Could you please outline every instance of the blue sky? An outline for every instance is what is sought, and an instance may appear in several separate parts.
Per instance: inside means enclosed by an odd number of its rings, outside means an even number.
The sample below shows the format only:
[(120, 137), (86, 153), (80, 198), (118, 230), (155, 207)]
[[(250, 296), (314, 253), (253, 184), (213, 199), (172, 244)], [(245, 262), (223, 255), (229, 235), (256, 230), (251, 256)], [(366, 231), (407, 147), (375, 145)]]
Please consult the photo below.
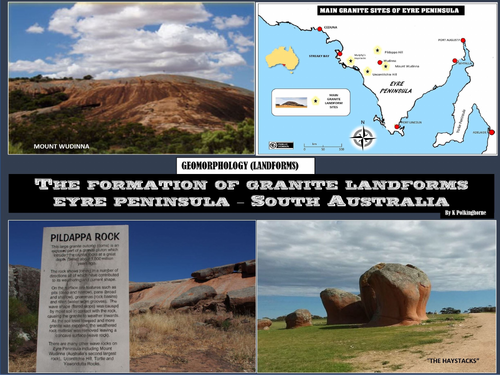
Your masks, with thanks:
[(10, 3), (9, 8), (9, 77), (42, 75), (52, 77), (68, 77), (81, 78), (88, 74), (97, 79), (115, 78), (154, 74), (182, 74), (219, 81), (254, 90), (254, 3), (215, 3), (209, 4), (185, 3)]
[(131, 281), (142, 282), (149, 282), (175, 280), (191, 277), (191, 273), (201, 269), (255, 259), (255, 222), (250, 221), (92, 221), (9, 221), (9, 264), (16, 265), (24, 265), (40, 269), (43, 227), (99, 225), (129, 225), (129, 276)]
[(359, 277), (373, 265), (383, 262), (415, 265), (427, 274), (432, 284), (431, 296), (427, 304), (427, 311), (439, 311), (446, 306), (464, 310), (478, 306), (496, 306), (496, 222), (479, 220), (413, 221), (374, 221), (257, 221), (258, 294), (258, 316), (273, 318), (290, 313), (300, 308), (308, 309), (312, 314), (326, 316), (319, 294), (325, 288), (338, 288), (359, 295)]

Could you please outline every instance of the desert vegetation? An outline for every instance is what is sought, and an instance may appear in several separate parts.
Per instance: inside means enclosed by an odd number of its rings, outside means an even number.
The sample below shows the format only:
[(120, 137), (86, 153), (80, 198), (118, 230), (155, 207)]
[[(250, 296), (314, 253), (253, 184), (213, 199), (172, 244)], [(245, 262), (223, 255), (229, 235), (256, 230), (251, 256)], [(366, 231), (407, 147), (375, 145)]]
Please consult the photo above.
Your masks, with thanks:
[[(198, 352), (203, 352), (219, 362), (226, 371), (251, 372), (255, 371), (255, 318), (247, 316), (235, 316), (234, 318), (222, 317), (212, 314), (178, 313), (171, 311), (166, 313), (158, 314), (149, 313), (132, 316), (130, 323), (130, 352), (132, 364), (135, 359), (151, 356), (156, 354), (164, 357), (166, 367), (170, 362), (171, 367), (179, 366), (184, 367), (190, 371), (195, 371), (197, 365), (189, 362), (198, 360), (191, 353)], [(163, 371), (169, 368), (151, 368), (151, 371)], [(208, 368), (204, 371), (214, 371)]]
[[(248, 316), (221, 317), (213, 314), (176, 313), (172, 311), (160, 314), (146, 313), (130, 317), (130, 349), (131, 371), (146, 372), (197, 372), (201, 371), (216, 372), (255, 372), (255, 318)], [(19, 350), (25, 339), (21, 339), (13, 352), (14, 346), (10, 345), (9, 372), (36, 372), (36, 345), (31, 345), (29, 349)], [(10, 325), (16, 325), (19, 319), (13, 318)], [(206, 363), (200, 363), (208, 359), (212, 368), (208, 368)], [(19, 309), (17, 304), (12, 304), (12, 311)], [(34, 325), (30, 324), (36, 335), (36, 318)], [(12, 332), (9, 337), (9, 345), (13, 336)]]
[(9, 370), (12, 372), (34, 372), (36, 369), (36, 348), (38, 325), (38, 293), (27, 297), (24, 301), (13, 297), (9, 297)]
[(254, 97), (251, 91), (223, 84), (218, 82), (173, 75), (156, 75), (145, 77), (133, 77), (126, 80), (94, 80), (90, 74), (80, 79), (53, 79), (39, 75), (29, 78), (10, 79), (9, 104), (9, 153), (68, 153), (115, 154), (254, 154)]
[(21, 111), (27, 111), (54, 106), (68, 99), (70, 97), (65, 93), (60, 91), (46, 94), (39, 93), (32, 95), (30, 95), (21, 90), (14, 90), (9, 93), (9, 113), (13, 113)]
[[(429, 316), (429, 320), (419, 325), (409, 326), (360, 328), (362, 325), (326, 325), (326, 319), (313, 319), (313, 326), (294, 329), (285, 329), (285, 321), (274, 321), (269, 330), (259, 331), (258, 340), (258, 372), (357, 372), (370, 371), (366, 364), (360, 364), (356, 363), (356, 357), (367, 352), (377, 352), (382, 353), (397, 349), (401, 350), (418, 351), (423, 345), (442, 342), (446, 338), (450, 336), (454, 321), (466, 319), (466, 315), (437, 314)], [(387, 370), (396, 371), (400, 364), (394, 363), (388, 363)]]
[[(13, 153), (78, 153), (101, 154), (252, 154), (254, 149), (254, 123), (251, 118), (238, 123), (236, 127), (226, 125), (225, 131), (209, 131), (194, 134), (176, 129), (172, 129), (157, 133), (153, 128), (145, 126), (139, 123), (122, 123), (116, 120), (112, 121), (89, 120), (84, 117), (85, 108), (73, 107), (47, 113), (34, 113), (26, 117), (21, 121), (10, 121), (9, 128), (9, 150)], [(44, 96), (33, 98), (29, 101), (24, 94), (16, 94), (16, 108), (32, 107), (41, 102), (57, 100), (61, 95)], [(34, 144), (88, 144), (90, 149), (34, 149)]]

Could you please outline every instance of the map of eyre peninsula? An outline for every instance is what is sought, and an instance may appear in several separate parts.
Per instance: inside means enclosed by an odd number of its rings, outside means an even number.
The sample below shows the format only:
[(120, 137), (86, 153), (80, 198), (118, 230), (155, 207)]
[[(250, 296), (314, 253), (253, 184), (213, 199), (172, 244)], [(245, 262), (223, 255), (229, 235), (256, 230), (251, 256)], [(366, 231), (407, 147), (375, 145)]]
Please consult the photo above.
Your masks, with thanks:
[[(346, 73), (349, 69), (360, 76), (362, 85), (375, 96), (377, 108), (364, 116), (365, 123), (377, 132), (377, 150), (370, 150), (375, 153), (452, 154), (496, 153), (497, 139), (496, 41), (496, 4), (465, 4), (466, 11), (464, 16), (442, 15), (426, 15), (386, 16), (380, 15), (318, 16), (316, 4), (262, 4), (258, 5), (259, 20), (259, 61), (261, 53), (268, 55), (271, 51), (260, 47), (265, 36), (265, 44), (270, 45), (278, 27), (293, 32), (300, 31), (309, 42), (300, 44), (294, 41), (294, 53), (302, 60), (294, 75), (308, 75), (307, 88), (314, 87), (318, 75), (314, 64), (322, 71), (321, 80), (330, 80), (327, 88), (352, 88), (343, 86), (336, 86), (338, 74), (333, 64), (339, 64)], [(340, 141), (338, 134), (331, 123), (344, 121), (338, 117), (329, 119), (330, 128), (309, 138), (304, 134), (294, 139), (306, 148), (309, 142), (326, 142), (326, 137)], [(264, 139), (265, 133), (265, 116), (259, 116), (259, 152), (265, 150), (267, 141), (282, 141), (275, 138)], [(322, 40), (330, 55), (329, 65), (320, 65), (322, 59), (313, 59), (326, 53), (324, 47), (313, 49), (317, 38)], [(263, 86), (268, 86), (262, 67), (259, 71), (259, 96)], [(280, 31), (274, 47), (291, 44)], [(273, 88), (300, 88), (299, 80), (293, 80), (288, 87), (281, 82)], [(350, 119), (351, 130), (362, 121)], [(314, 118), (309, 123), (324, 123), (326, 119)], [(381, 134), (381, 126), (391, 136), (390, 140)], [(411, 145), (408, 141), (395, 142), (397, 138), (403, 139), (411, 136)], [(491, 42), (486, 43), (485, 35), (493, 35)], [(362, 27), (366, 32), (354, 32), (357, 27)], [(294, 153), (305, 151), (296, 147)], [(263, 111), (259, 100), (259, 113)], [(341, 140), (348, 141), (349, 135)], [(295, 33), (292, 40), (298, 39)], [(279, 119), (273, 119), (278, 125)]]

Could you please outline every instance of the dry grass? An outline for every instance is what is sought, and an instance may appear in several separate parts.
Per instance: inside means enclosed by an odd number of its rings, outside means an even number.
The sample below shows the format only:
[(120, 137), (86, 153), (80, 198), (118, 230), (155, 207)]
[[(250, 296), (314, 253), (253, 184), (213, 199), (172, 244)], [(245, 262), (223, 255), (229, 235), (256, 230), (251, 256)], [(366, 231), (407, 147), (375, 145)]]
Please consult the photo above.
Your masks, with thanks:
[[(208, 325), (203, 325), (204, 321), (216, 315), (205, 314), (176, 313), (158, 314), (149, 313), (130, 317), (130, 359), (137, 358), (154, 354), (163, 354), (179, 362), (185, 361), (186, 355), (192, 351), (205, 351), (220, 354), (221, 359), (246, 372), (255, 372), (255, 319), (251, 317), (235, 317), (230, 323), (218, 328)], [(9, 356), (9, 372), (36, 372), (36, 352), (25, 355)]]
[(222, 327), (217, 328), (210, 325), (203, 325), (204, 321), (216, 315), (204, 314), (178, 313), (156, 314), (148, 313), (131, 317), (130, 324), (130, 358), (137, 358), (153, 354), (164, 354), (182, 361), (187, 352), (195, 350), (208, 351), (219, 353), (223, 359), (245, 371), (255, 371), (255, 319), (251, 317), (236, 317)]
[(34, 352), (26, 355), (10, 356), (9, 361), (9, 372), (36, 372), (36, 353)]

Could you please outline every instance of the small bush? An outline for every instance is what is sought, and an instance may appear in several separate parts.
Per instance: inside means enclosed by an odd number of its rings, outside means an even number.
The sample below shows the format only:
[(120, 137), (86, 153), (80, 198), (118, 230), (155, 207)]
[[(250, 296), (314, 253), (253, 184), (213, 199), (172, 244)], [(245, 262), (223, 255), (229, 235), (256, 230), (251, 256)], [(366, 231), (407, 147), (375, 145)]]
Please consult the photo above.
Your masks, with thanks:
[(25, 340), (22, 336), (23, 333), (32, 341), (36, 342), (37, 338), (38, 324), (38, 320), (37, 311), (33, 312), (29, 309), (25, 302), (13, 297), (9, 297), (9, 351), (16, 351), (18, 347), (22, 345)]
[(35, 342), (37, 341), (38, 323), (38, 318), (37, 314), (33, 313), (28, 314), (20, 317), (18, 321), (21, 329), (24, 333), (28, 335), (29, 339)]

